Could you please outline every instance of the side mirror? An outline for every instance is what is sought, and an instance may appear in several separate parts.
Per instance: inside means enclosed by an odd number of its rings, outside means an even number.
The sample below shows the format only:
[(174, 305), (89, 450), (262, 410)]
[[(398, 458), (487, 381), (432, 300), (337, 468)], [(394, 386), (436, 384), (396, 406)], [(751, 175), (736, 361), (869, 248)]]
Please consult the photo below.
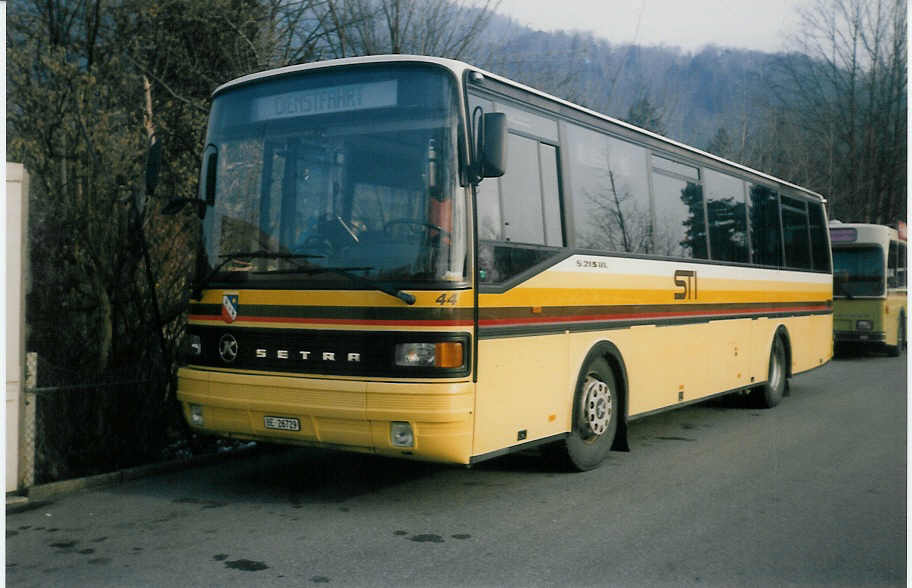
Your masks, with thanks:
[(215, 145), (209, 144), (204, 152), (198, 198), (189, 198), (179, 197), (171, 199), (163, 208), (161, 212), (164, 215), (173, 215), (179, 212), (188, 204), (192, 204), (196, 209), (197, 214), (201, 219), (205, 217), (207, 207), (215, 204), (215, 193), (218, 151)]
[(215, 201), (216, 175), (218, 154), (217, 147), (211, 144), (206, 147), (203, 156), (203, 172), (201, 175), (201, 181), (199, 194), (199, 198), (209, 205), (214, 205)]
[(483, 144), (479, 151), (481, 158), (481, 177), (498, 177), (503, 176), (506, 170), (507, 126), (506, 114), (502, 113), (485, 113), (483, 127)]
[(502, 113), (484, 113), (481, 106), (476, 106), (472, 114), (472, 131), (474, 138), (471, 178), (472, 184), (478, 184), (484, 177), (499, 177), (505, 174), (507, 132), (506, 115)]
[(157, 186), (161, 160), (161, 143), (154, 134), (150, 139), (146, 162), (145, 177), (147, 195), (152, 196)]

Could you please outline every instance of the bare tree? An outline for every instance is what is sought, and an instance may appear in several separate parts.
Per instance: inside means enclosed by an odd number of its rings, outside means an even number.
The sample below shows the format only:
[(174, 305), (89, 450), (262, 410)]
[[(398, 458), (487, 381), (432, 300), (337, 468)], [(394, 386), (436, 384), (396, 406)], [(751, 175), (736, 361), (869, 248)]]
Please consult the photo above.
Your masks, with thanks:
[(394, 53), (409, 53), (461, 59), (466, 55), (485, 27), (491, 14), (500, 0), (326, 0), (313, 6), (313, 13), (323, 32), (322, 39), (328, 56), (337, 57)]
[[(829, 195), (832, 210), (845, 219), (891, 223), (905, 216), (907, 76), (906, 72), (907, 6), (903, 0), (818, 0), (801, 14), (802, 32), (791, 41), (801, 55), (790, 55), (780, 61), (779, 71), (781, 82), (775, 87), (782, 106), (787, 106), (789, 122), (813, 139), (802, 162), (809, 169), (792, 172), (817, 181), (816, 187)], [(810, 168), (826, 169), (826, 179), (821, 182)]]

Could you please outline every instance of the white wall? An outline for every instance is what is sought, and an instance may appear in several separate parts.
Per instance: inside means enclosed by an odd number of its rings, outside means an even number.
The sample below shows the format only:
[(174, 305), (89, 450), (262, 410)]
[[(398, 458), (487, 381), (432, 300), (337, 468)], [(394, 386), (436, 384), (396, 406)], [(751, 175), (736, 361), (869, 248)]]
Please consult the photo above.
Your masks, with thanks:
[(7, 492), (15, 491), (19, 484), (20, 440), (20, 419), (23, 403), (22, 387), (24, 379), (25, 331), (25, 299), (27, 258), (28, 174), (22, 164), (6, 162), (6, 248), (6, 371), (6, 418), (5, 475)]

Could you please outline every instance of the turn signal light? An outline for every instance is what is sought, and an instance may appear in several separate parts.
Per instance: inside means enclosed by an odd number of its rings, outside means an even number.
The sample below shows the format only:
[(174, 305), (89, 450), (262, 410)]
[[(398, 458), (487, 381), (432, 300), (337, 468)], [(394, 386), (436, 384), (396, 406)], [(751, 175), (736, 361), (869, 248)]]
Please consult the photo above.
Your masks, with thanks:
[(463, 355), (463, 344), (460, 342), (446, 342), (435, 344), (436, 350), (436, 367), (449, 368), (455, 368), (462, 367), (464, 362)]

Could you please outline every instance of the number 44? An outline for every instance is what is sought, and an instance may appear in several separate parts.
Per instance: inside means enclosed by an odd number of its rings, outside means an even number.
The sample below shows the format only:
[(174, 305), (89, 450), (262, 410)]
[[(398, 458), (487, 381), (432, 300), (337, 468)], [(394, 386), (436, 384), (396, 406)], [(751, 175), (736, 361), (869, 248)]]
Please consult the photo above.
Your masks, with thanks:
[(435, 299), (435, 302), (440, 305), (456, 305), (458, 298), (458, 294), (449, 294), (443, 293)]

